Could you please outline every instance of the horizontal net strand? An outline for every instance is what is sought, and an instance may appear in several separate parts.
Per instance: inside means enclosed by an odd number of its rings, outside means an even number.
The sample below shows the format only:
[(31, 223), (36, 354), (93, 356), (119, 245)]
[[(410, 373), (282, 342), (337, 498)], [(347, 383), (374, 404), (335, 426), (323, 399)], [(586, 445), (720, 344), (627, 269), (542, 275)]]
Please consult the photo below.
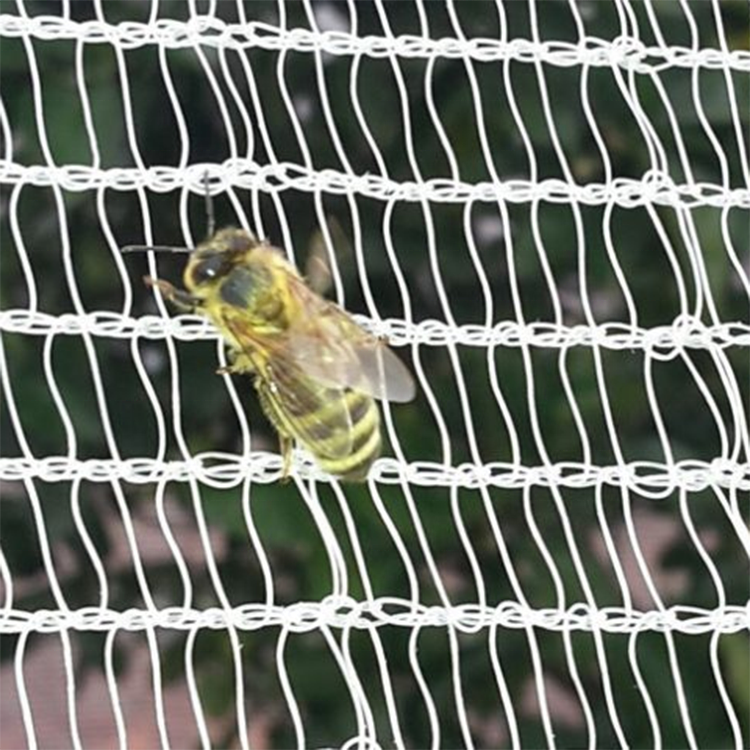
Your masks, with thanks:
[(52, 16), (31, 17), (0, 14), (0, 35), (10, 38), (29, 38), (44, 41), (72, 40), (89, 44), (117, 45), (123, 49), (137, 49), (146, 46), (158, 46), (170, 49), (192, 48), (198, 45), (232, 51), (254, 49), (380, 58), (395, 57), (410, 59), (448, 58), (487, 62), (512, 61), (533, 64), (538, 62), (561, 67), (583, 66), (600, 67), (616, 66), (638, 73), (650, 74), (672, 68), (750, 71), (750, 52), (742, 49), (726, 50), (707, 47), (693, 48), (676, 45), (647, 45), (637, 38), (623, 34), (611, 40), (585, 36), (577, 44), (558, 40), (547, 41), (523, 39), (502, 40), (481, 37), (469, 39), (449, 37), (434, 39), (409, 34), (361, 37), (338, 30), (317, 31), (300, 28), (286, 29), (263, 22), (231, 23), (209, 16), (197, 16), (189, 20), (157, 19), (153, 23), (129, 22), (113, 24), (101, 20), (79, 21)]
[(55, 188), (73, 192), (92, 190), (133, 191), (147, 189), (159, 194), (186, 189), (199, 196), (205, 196), (207, 178), (209, 185), (218, 181), (223, 187), (276, 194), (291, 190), (314, 194), (351, 195), (388, 202), (483, 203), (503, 202), (521, 204), (544, 201), (555, 204), (612, 205), (627, 208), (655, 205), (688, 208), (701, 206), (750, 209), (750, 188), (732, 188), (705, 182), (675, 183), (667, 173), (651, 169), (640, 179), (620, 177), (605, 183), (590, 182), (579, 184), (554, 178), (534, 180), (514, 179), (471, 183), (447, 178), (428, 178), (418, 181), (398, 181), (374, 174), (359, 175), (332, 169), (312, 169), (289, 161), (263, 165), (249, 159), (234, 158), (217, 165), (195, 164), (187, 168), (164, 166), (141, 168), (120, 167), (107, 169), (82, 165), (28, 166), (0, 158), (0, 184)]
[(254, 630), (281, 626), (291, 632), (304, 633), (327, 627), (339, 629), (366, 629), (387, 626), (409, 628), (452, 627), (461, 632), (472, 633), (494, 626), (512, 629), (538, 628), (543, 630), (617, 633), (668, 632), (695, 635), (716, 632), (723, 634), (742, 632), (750, 626), (750, 606), (729, 605), (712, 609), (677, 605), (658, 610), (643, 611), (621, 607), (594, 608), (580, 602), (567, 609), (529, 607), (511, 600), (491, 607), (478, 604), (457, 604), (450, 607), (421, 605), (405, 599), (385, 597), (359, 603), (351, 597), (330, 596), (319, 602), (308, 602), (286, 605), (247, 604), (226, 609), (220, 608), (165, 607), (157, 610), (133, 608), (123, 612), (101, 607), (86, 607), (74, 610), (37, 610), (33, 612), (11, 609), (0, 610), (0, 633), (38, 632), (47, 634), (68, 631), (104, 631), (117, 630), (140, 631), (156, 628), (171, 630), (191, 630), (195, 628)]
[[(404, 482), (419, 486), (469, 488), (493, 487), (509, 489), (529, 487), (591, 488), (603, 485), (626, 488), (647, 496), (668, 496), (678, 489), (697, 492), (715, 487), (744, 491), (750, 490), (750, 464), (726, 457), (718, 457), (711, 461), (692, 459), (670, 463), (651, 461), (632, 461), (621, 465), (599, 466), (573, 461), (551, 463), (546, 466), (521, 466), (503, 462), (479, 464), (464, 463), (454, 467), (428, 461), (401, 462), (390, 458), (380, 458), (374, 464), (368, 479), (381, 484), (400, 484)], [(117, 459), (85, 459), (56, 456), (16, 458), (0, 458), (0, 480), (15, 481), (34, 479), (50, 482), (81, 480), (96, 482), (122, 481), (139, 484), (167, 481), (188, 482), (193, 479), (217, 488), (233, 488), (250, 479), (264, 484), (276, 482), (281, 478), (282, 460), (280, 454), (263, 451), (251, 451), (244, 455), (214, 452), (195, 453), (189, 460), (162, 460), (144, 457)], [(327, 477), (303, 454), (299, 454), (294, 471), (301, 478), (323, 480)]]
[[(396, 347), (414, 344), (438, 347), (454, 344), (470, 347), (499, 347), (518, 348), (526, 346), (541, 348), (564, 349), (575, 346), (594, 347), (610, 350), (639, 350), (658, 359), (672, 359), (683, 349), (710, 350), (750, 346), (750, 324), (737, 322), (706, 325), (692, 316), (679, 316), (672, 325), (645, 327), (613, 322), (593, 326), (581, 324), (569, 326), (550, 322), (536, 322), (523, 325), (508, 320), (492, 326), (473, 324), (452, 325), (438, 320), (424, 320), (414, 323), (395, 318), (375, 320), (368, 316), (354, 314), (353, 318), (364, 328), (379, 337), (386, 337), (390, 345)], [(85, 334), (101, 338), (162, 340), (168, 338), (184, 341), (219, 340), (222, 335), (203, 316), (178, 314), (168, 318), (152, 315), (134, 317), (112, 311), (100, 311), (84, 314), (66, 313), (58, 315), (18, 308), (0, 311), (0, 332), (44, 337), (61, 335), (78, 336)]]

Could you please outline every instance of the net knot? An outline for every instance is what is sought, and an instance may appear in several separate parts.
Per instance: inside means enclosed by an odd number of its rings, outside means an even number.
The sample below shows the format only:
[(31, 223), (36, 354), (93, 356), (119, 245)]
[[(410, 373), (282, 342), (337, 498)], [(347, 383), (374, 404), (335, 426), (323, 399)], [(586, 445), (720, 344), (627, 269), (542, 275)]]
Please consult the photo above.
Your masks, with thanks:
[(644, 173), (643, 177), (640, 184), (642, 191), (640, 197), (641, 203), (649, 203), (667, 204), (674, 203), (674, 196), (677, 188), (670, 175), (658, 169), (650, 169)]
[(646, 49), (642, 43), (633, 37), (626, 35), (620, 35), (613, 40), (610, 48), (608, 57), (611, 65), (633, 70), (639, 70), (643, 67), (643, 63), (647, 56)]
[(647, 356), (660, 361), (669, 361), (684, 354), (685, 348), (711, 348), (712, 342), (711, 332), (706, 328), (700, 320), (688, 314), (682, 314), (674, 319), (672, 325), (655, 327), (646, 331), (643, 337), (643, 346)]

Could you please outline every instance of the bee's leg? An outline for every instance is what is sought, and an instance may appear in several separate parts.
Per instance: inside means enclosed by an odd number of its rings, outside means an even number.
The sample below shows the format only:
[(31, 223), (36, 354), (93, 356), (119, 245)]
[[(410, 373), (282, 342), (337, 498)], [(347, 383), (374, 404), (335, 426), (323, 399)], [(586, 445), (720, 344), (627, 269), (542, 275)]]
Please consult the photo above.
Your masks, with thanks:
[(280, 444), (280, 449), (283, 461), (281, 481), (285, 483), (289, 481), (290, 477), (293, 443), (294, 443), (293, 439), (285, 435), (279, 434)]
[(256, 372), (256, 369), (250, 358), (245, 354), (229, 348), (227, 353), (230, 361), (228, 365), (220, 367), (216, 370), (217, 374), (252, 374)]
[(236, 352), (232, 349), (227, 349), (226, 353), (229, 363), (216, 369), (216, 374), (223, 375), (230, 375), (235, 373)]
[(149, 276), (145, 276), (144, 281), (147, 286), (158, 288), (162, 295), (179, 309), (185, 312), (192, 312), (201, 307), (202, 303), (200, 299), (189, 294), (186, 290), (178, 289), (168, 282), (160, 279), (154, 279)]
[(284, 420), (279, 411), (277, 398), (274, 394), (273, 383), (259, 374), (261, 365), (256, 368), (255, 384), (261, 407), (264, 413), (276, 430), (279, 438), (280, 451), (282, 458), (282, 465), (281, 482), (288, 482), (290, 477), (294, 439), (285, 426)]

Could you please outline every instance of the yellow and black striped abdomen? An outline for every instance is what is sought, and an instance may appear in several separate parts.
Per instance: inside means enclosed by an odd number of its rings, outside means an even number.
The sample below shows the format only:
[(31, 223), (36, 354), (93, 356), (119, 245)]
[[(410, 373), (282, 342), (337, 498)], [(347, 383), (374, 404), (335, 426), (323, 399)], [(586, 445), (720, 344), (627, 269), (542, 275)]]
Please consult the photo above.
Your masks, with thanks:
[[(316, 447), (312, 445), (304, 446), (314, 454), (323, 469), (343, 479), (354, 481), (364, 479), (370, 467), (380, 454), (381, 444), (380, 417), (377, 405), (372, 397), (357, 391), (346, 389), (344, 400), (348, 409), (352, 427), (350, 431), (351, 446), (346, 456), (331, 458), (316, 451)], [(330, 438), (334, 445), (337, 440), (349, 442), (345, 435), (338, 433)], [(325, 411), (322, 411), (320, 425), (325, 424)], [(329, 448), (332, 443), (327, 443)]]
[(274, 391), (273, 385), (260, 377), (255, 382), (262, 408), (282, 437), (295, 440), (313, 455), (322, 469), (345, 480), (354, 481), (364, 479), (371, 465), (381, 453), (380, 418), (378, 408), (373, 398), (367, 394), (350, 389), (331, 389), (319, 384), (306, 383), (307, 395), (314, 391), (316, 398), (299, 404), (291, 404), (289, 399), (280, 399)]

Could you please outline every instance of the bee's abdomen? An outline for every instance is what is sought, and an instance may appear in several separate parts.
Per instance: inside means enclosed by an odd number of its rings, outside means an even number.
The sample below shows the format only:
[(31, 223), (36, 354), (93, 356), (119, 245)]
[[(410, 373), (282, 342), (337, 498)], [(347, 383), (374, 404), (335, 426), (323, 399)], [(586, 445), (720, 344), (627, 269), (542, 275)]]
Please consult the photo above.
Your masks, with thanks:
[(356, 481), (364, 478), (371, 465), (380, 454), (381, 442), (379, 411), (372, 397), (359, 391), (345, 390), (342, 398), (340, 390), (321, 389), (318, 407), (294, 414), (279, 408), (275, 398), (268, 393), (261, 380), (257, 384), (262, 407), (280, 434), (295, 439), (312, 454), (322, 469), (345, 480)]
[[(344, 400), (348, 409), (351, 426), (349, 434), (333, 431), (327, 439), (321, 441), (319, 445), (305, 444), (306, 448), (315, 456), (319, 464), (324, 470), (345, 480), (356, 481), (364, 478), (372, 464), (380, 454), (381, 444), (380, 421), (378, 408), (373, 398), (360, 392), (347, 390)], [(331, 450), (336, 448), (340, 441), (352, 442), (345, 456), (330, 457)], [(324, 412), (318, 426), (319, 430), (326, 424)]]

